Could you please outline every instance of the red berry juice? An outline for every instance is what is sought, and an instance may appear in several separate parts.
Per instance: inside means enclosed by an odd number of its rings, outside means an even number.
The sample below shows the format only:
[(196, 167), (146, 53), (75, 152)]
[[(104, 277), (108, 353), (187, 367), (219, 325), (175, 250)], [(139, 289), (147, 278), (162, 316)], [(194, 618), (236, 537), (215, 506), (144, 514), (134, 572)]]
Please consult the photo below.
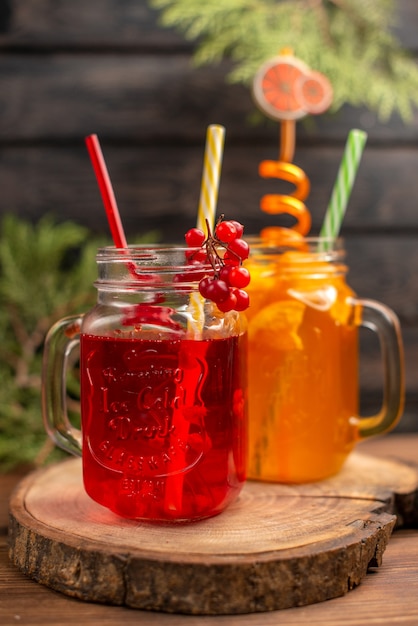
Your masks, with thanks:
[(81, 334), (81, 381), (84, 483), (87, 493), (96, 501), (123, 517), (156, 520), (193, 520), (212, 516), (220, 512), (238, 495), (246, 476), (246, 390), (245, 335), (199, 341), (191, 340), (158, 340), (113, 338)]

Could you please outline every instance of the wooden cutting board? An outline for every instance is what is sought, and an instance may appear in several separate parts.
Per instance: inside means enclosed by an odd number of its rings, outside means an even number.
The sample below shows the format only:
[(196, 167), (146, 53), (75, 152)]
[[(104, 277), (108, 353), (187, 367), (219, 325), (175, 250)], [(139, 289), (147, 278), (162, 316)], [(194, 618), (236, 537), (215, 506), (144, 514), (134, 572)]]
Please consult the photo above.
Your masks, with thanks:
[(360, 583), (370, 567), (381, 566), (383, 554), (395, 524), (418, 521), (418, 469), (394, 460), (377, 459), (355, 451), (350, 457), (340, 474), (328, 480), (306, 485), (290, 486), (248, 481), (238, 500), (219, 516), (192, 524), (154, 524), (121, 519), (91, 500), (83, 491), (80, 459), (72, 459), (28, 475), (19, 484), (10, 500), (10, 557), (18, 568), (35, 580), (65, 594), (85, 600), (159, 611), (196, 614), (231, 614), (268, 611), (314, 603), (342, 595)]

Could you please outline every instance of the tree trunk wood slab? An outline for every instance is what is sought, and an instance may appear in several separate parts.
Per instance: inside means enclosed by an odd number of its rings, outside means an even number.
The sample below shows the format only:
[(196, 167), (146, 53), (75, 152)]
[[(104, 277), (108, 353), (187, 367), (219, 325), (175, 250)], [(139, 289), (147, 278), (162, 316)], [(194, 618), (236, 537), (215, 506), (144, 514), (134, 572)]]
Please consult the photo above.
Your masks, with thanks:
[(142, 609), (191, 614), (235, 614), (267, 611), (310, 604), (342, 595), (360, 583), (369, 568), (379, 566), (395, 523), (404, 520), (404, 507), (411, 520), (411, 509), (417, 506), (418, 470), (396, 461), (374, 458), (355, 451), (340, 474), (328, 480), (307, 485), (290, 486), (248, 481), (237, 502), (219, 516), (192, 524), (153, 524), (121, 519), (91, 500), (83, 490), (80, 459), (72, 459), (31, 474), (21, 481), (10, 500), (10, 557), (18, 568), (35, 580), (65, 594), (85, 600)]

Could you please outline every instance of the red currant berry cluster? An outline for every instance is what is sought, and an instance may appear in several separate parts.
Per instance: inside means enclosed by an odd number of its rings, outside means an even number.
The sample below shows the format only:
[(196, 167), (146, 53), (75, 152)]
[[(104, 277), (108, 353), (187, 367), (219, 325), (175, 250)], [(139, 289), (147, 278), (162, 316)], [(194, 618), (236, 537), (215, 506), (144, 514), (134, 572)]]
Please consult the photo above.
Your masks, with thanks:
[(186, 244), (190, 247), (201, 248), (194, 252), (191, 260), (210, 263), (213, 269), (213, 275), (203, 277), (199, 284), (199, 292), (205, 298), (215, 302), (218, 308), (223, 312), (234, 310), (242, 311), (249, 307), (249, 297), (244, 288), (250, 283), (250, 274), (246, 268), (242, 266), (242, 262), (249, 257), (249, 245), (242, 239), (243, 227), (239, 222), (232, 220), (224, 220), (222, 215), (218, 220), (213, 235), (207, 222), (208, 235), (206, 237), (203, 231), (197, 228), (190, 229), (185, 236)]

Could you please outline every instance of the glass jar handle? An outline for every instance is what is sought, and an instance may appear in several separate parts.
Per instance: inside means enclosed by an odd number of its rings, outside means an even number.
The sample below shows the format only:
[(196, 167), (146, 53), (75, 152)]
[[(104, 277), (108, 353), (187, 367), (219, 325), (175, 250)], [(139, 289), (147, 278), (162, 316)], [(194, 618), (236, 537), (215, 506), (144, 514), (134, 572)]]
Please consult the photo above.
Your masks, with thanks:
[(361, 418), (359, 424), (359, 431), (360, 439), (383, 433), (395, 426), (402, 413), (404, 405), (404, 359), (402, 338), (399, 321), (395, 313), (388, 307), (376, 301), (368, 299), (354, 299), (356, 324), (367, 328), (377, 333), (380, 342), (383, 364), (384, 383), (382, 407), (376, 415)]
[(82, 433), (69, 422), (67, 404), (66, 383), (70, 357), (75, 349), (79, 349), (79, 337), (83, 316), (71, 316), (58, 321), (48, 332), (45, 342), (43, 358), (42, 383), (42, 408), (45, 428), (49, 436), (59, 447), (76, 456), (81, 456), (82, 444)]

